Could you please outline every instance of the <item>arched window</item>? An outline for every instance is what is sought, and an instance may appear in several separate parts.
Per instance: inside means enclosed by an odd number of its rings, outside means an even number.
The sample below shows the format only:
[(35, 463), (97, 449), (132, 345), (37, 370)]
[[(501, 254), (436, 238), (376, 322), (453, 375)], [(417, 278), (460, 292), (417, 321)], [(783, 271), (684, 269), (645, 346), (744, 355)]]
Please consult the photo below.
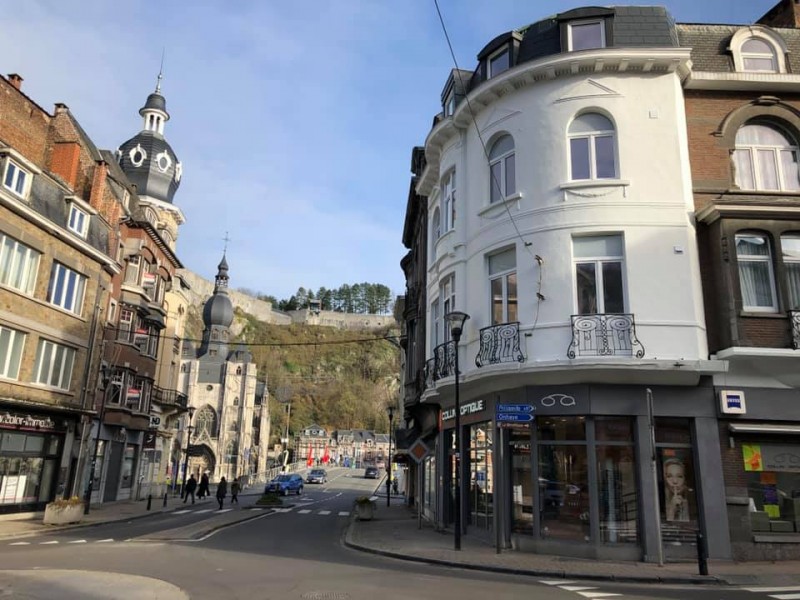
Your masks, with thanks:
[(515, 151), (513, 138), (509, 135), (503, 135), (494, 142), (489, 153), (490, 171), (490, 202), (494, 203), (507, 197), (516, 192), (515, 175)]
[(237, 397), (235, 397), (233, 401), (233, 406), (238, 406), (239, 404), (239, 398)]
[(242, 367), (240, 366), (238, 366), (236, 370), (236, 375), (241, 375), (242, 373)]
[(735, 142), (734, 160), (736, 168), (736, 183), (740, 189), (747, 190), (774, 191), (800, 191), (800, 182), (798, 168), (798, 146), (782, 129), (772, 123), (751, 121), (737, 131)]
[(438, 207), (436, 207), (433, 213), (431, 229), (432, 241), (434, 243), (440, 238), (441, 234), (441, 216), (440, 211)]
[(442, 216), (443, 221), (442, 226), (442, 233), (446, 233), (450, 231), (454, 228), (456, 213), (455, 205), (456, 199), (456, 186), (455, 179), (456, 175), (455, 170), (451, 170), (442, 180), (441, 185), (441, 194)]
[(775, 48), (763, 39), (756, 37), (752, 37), (743, 43), (741, 47), (741, 54), (744, 71), (773, 72), (778, 72), (778, 65)]
[(774, 312), (778, 309), (775, 289), (775, 284), (771, 250), (769, 238), (765, 235), (759, 233), (743, 232), (735, 235), (737, 261), (743, 307), (744, 310), (754, 312)]
[(217, 437), (217, 419), (215, 411), (211, 407), (207, 406), (200, 410), (194, 420), (196, 437), (204, 437), (213, 438)]
[(586, 113), (579, 116), (570, 124), (568, 132), (570, 151), (571, 180), (613, 179), (617, 177), (616, 160), (615, 131), (612, 122), (606, 117), (597, 113)]

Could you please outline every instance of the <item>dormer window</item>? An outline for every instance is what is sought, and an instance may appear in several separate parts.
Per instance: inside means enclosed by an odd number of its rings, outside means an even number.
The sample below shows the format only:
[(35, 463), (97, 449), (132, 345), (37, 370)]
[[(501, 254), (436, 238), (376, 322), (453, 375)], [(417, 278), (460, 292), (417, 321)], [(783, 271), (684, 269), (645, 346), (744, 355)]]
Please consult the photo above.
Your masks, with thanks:
[(10, 159), (7, 161), (3, 181), (4, 187), (20, 197), (25, 198), (27, 194), (28, 182), (30, 178), (30, 174), (14, 161)]
[(88, 231), (89, 219), (89, 215), (78, 207), (75, 203), (70, 205), (70, 210), (68, 222), (68, 229), (69, 229), (81, 237), (86, 238)]
[(787, 73), (785, 57), (788, 49), (783, 38), (770, 28), (758, 25), (753, 25), (739, 29), (732, 35), (730, 42), (729, 49), (733, 57), (734, 67), (737, 72), (770, 73)]
[(768, 72), (777, 72), (777, 62), (775, 54), (775, 50), (770, 44), (763, 40), (758, 38), (752, 38), (743, 43), (741, 49), (742, 59), (745, 71)]
[(444, 107), (444, 116), (449, 117), (453, 115), (455, 110), (455, 94), (452, 90), (447, 96), (445, 100)]
[(589, 21), (579, 21), (573, 22), (568, 25), (568, 47), (569, 51), (576, 51), (600, 48), (606, 47), (605, 32), (605, 28), (603, 20), (593, 20)]
[(504, 48), (497, 52), (488, 59), (488, 78), (492, 78), (497, 76), (510, 68), (510, 57), (508, 48)]

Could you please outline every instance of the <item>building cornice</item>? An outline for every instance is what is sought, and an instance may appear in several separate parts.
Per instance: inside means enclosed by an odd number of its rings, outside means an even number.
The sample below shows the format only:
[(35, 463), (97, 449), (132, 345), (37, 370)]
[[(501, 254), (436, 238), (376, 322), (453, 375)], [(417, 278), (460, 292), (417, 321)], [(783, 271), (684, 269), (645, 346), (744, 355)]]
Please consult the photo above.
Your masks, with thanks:
[(696, 213), (696, 221), (709, 225), (722, 218), (779, 218), (783, 216), (794, 219), (800, 218), (800, 206), (780, 205), (750, 204), (723, 204), (715, 203), (707, 206)]
[(746, 92), (761, 91), (773, 93), (780, 91), (785, 92), (796, 92), (800, 83), (800, 74), (778, 73), (690, 71), (683, 81), (684, 88), (690, 90), (748, 91)]

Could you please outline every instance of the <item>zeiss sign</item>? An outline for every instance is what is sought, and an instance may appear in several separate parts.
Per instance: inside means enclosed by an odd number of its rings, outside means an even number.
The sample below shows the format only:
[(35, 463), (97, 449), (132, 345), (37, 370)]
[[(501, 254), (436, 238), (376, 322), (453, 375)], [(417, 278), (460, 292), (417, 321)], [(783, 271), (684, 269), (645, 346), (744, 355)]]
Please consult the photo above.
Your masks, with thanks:
[(724, 414), (746, 414), (745, 395), (743, 391), (727, 390), (722, 390), (720, 393), (720, 402), (721, 412)]

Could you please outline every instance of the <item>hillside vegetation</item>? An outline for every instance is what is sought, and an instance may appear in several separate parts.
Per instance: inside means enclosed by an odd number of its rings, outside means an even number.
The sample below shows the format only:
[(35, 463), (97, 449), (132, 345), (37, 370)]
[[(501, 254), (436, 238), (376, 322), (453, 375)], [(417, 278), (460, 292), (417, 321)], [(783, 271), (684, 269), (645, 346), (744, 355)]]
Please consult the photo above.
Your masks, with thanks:
[[(291, 403), (290, 435), (313, 423), (328, 429), (365, 429), (383, 432), (388, 431), (386, 407), (397, 398), (399, 377), (399, 350), (396, 344), (386, 340), (365, 341), (400, 334), (396, 327), (377, 330), (346, 331), (328, 327), (301, 325), (276, 325), (263, 322), (236, 308), (232, 331), (239, 332), (229, 346), (233, 349), (238, 341), (248, 345), (258, 369), (259, 381), (266, 379), (270, 393), (270, 411), (272, 423), (271, 446), (285, 434), (287, 403)], [(187, 336), (199, 340), (202, 336), (202, 317), (190, 310)]]

